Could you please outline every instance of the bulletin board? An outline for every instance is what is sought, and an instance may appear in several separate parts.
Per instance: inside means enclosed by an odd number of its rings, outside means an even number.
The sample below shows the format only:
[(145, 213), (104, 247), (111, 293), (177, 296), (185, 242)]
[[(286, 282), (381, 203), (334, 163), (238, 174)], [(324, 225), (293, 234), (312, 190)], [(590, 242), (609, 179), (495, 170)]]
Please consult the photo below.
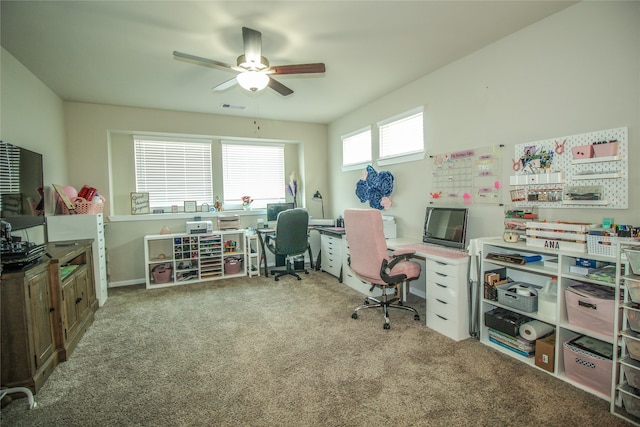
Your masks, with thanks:
[(488, 204), (498, 205), (502, 203), (503, 185), (501, 181), (503, 150), (502, 144), (485, 147), (429, 156), (432, 162), (432, 188), (428, 196), (429, 204), (455, 205)]
[(624, 209), (628, 208), (628, 129), (623, 127), (520, 144), (516, 145), (514, 158), (511, 160), (513, 173), (509, 179), (509, 197), (516, 206), (537, 206), (547, 208), (597, 208)]

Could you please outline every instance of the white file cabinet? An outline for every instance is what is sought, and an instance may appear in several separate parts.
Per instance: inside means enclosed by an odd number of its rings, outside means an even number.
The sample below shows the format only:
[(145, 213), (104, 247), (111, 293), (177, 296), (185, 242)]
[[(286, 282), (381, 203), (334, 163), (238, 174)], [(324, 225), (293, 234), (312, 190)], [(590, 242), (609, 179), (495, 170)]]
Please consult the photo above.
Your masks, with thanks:
[(339, 236), (322, 232), (321, 237), (321, 269), (326, 272), (334, 276), (339, 278), (342, 270), (342, 254), (343, 250), (342, 245), (343, 245), (342, 241), (343, 239)]
[(436, 258), (431, 256), (426, 258), (426, 326), (457, 341), (469, 338), (469, 329), (467, 271), (468, 258)]

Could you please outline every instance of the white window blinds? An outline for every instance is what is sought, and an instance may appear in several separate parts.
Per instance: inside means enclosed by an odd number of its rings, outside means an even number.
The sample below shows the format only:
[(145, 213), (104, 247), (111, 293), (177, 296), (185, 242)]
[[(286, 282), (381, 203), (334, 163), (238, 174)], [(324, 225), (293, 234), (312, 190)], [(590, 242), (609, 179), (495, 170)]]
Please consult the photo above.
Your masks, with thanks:
[(183, 201), (195, 201), (199, 204), (206, 203), (213, 204), (212, 175), (211, 141), (207, 140), (200, 141), (175, 139), (171, 140), (151, 137), (134, 137), (136, 192), (149, 192), (150, 207), (168, 207), (172, 205), (183, 206)]
[(235, 142), (223, 141), (222, 146), (223, 179), (224, 193), (224, 203), (229, 206), (240, 205), (242, 196), (250, 196), (254, 201), (254, 207), (264, 207), (267, 203), (285, 201), (285, 184), (284, 145), (239, 143)]
[(378, 123), (380, 138), (379, 147), (380, 153), (380, 159), (389, 158), (424, 152), (423, 117), (423, 109), (419, 108)]
[(367, 127), (342, 136), (343, 152), (343, 166), (347, 166), (361, 164), (371, 162), (372, 157), (371, 152), (371, 126)]

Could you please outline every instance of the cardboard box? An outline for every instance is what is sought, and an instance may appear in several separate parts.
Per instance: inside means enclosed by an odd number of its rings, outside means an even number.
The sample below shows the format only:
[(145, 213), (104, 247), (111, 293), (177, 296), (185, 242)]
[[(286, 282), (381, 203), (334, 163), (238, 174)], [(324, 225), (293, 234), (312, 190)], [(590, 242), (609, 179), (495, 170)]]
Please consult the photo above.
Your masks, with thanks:
[(547, 337), (536, 340), (535, 361), (535, 365), (547, 371), (552, 373), (554, 372), (555, 352), (555, 332)]

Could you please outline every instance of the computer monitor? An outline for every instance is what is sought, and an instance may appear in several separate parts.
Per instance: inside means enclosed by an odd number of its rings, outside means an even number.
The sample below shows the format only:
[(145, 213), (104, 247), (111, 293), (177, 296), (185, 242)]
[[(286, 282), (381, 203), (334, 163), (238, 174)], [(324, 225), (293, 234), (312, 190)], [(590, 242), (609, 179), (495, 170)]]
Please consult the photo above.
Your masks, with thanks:
[(294, 205), (291, 201), (290, 203), (275, 203), (267, 204), (267, 221), (269, 222), (276, 221), (279, 213), (286, 210), (294, 209)]

